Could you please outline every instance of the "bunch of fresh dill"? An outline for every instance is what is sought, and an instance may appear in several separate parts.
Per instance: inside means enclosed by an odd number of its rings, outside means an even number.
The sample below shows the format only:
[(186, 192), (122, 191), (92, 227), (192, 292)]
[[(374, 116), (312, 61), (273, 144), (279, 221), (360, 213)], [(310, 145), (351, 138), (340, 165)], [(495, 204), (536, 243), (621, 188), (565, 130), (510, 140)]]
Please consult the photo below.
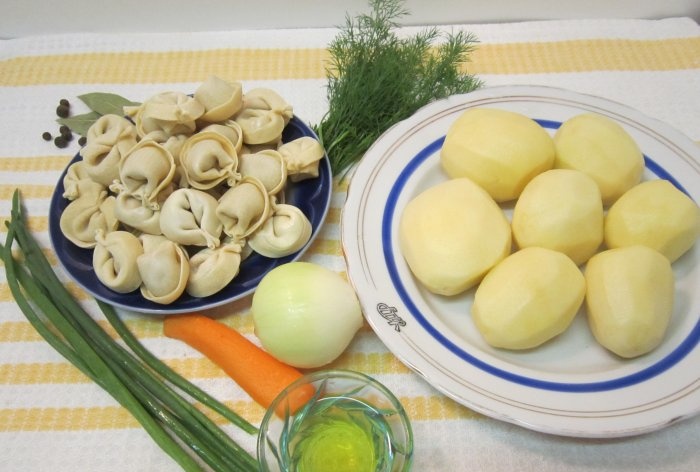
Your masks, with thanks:
[(400, 37), (395, 30), (399, 27), (397, 20), (409, 13), (403, 6), (403, 0), (369, 0), (372, 12), (352, 18), (346, 15), (346, 23), (329, 45), (330, 62), (326, 69), (328, 109), (321, 122), (313, 127), (327, 151), (334, 175), (342, 175), (356, 162), (360, 160), (374, 141), (392, 125), (408, 117), (421, 107), (437, 99), (460, 93), (466, 93), (480, 87), (481, 82), (466, 72), (464, 66), (477, 41), (472, 34), (461, 31), (454, 34), (443, 34), (435, 27), (426, 28), (412, 36)]

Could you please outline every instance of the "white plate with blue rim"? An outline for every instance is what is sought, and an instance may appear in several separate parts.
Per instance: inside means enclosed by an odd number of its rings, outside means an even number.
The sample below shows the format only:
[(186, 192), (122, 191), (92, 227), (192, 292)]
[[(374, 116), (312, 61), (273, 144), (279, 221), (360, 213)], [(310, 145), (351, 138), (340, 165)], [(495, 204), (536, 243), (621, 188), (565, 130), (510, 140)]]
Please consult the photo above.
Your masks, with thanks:
[[(415, 280), (398, 249), (398, 223), (405, 204), (424, 189), (447, 179), (440, 166), (439, 153), (448, 128), (461, 113), (473, 107), (501, 108), (530, 116), (552, 134), (566, 119), (584, 112), (599, 113), (619, 123), (633, 136), (644, 154), (646, 166), (642, 180), (666, 178), (696, 201), (700, 201), (700, 149), (694, 142), (670, 126), (619, 103), (558, 88), (534, 86), (507, 86), (486, 88), (434, 102), (388, 130), (373, 145), (353, 172), (341, 221), (341, 237), (350, 279), (358, 293), (366, 318), (381, 340), (399, 359), (450, 398), (482, 414), (538, 431), (570, 437), (623, 437), (650, 432), (700, 413), (700, 243), (672, 264), (676, 280), (676, 299), (671, 321), (662, 343), (649, 354), (628, 361), (608, 352), (595, 341), (587, 324), (584, 306), (566, 332), (538, 348), (522, 352), (495, 349), (483, 341), (469, 315), (475, 289), (452, 298), (431, 294)], [(503, 209), (509, 217), (512, 207)]]

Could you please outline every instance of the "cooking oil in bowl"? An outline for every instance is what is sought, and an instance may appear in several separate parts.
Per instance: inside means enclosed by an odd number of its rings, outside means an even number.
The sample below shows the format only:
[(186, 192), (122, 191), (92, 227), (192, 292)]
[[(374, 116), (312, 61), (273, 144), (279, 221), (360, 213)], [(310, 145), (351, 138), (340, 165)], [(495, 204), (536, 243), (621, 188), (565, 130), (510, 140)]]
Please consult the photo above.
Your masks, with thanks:
[(370, 472), (390, 470), (393, 453), (391, 427), (383, 413), (361, 400), (341, 397), (337, 398), (331, 397), (319, 400), (309, 411), (296, 430), (290, 430), (290, 448), (292, 468), (298, 472), (317, 472), (328, 470), (339, 472)]
[[(386, 387), (366, 375), (351, 371), (333, 370), (309, 374), (286, 389), (270, 407), (262, 422), (258, 439), (258, 457), (262, 471), (309, 472), (402, 472), (410, 469), (413, 448), (411, 427), (407, 416), (400, 403)], [(315, 396), (295, 412), (283, 411), (279, 406), (299, 388), (307, 388), (310, 384), (315, 390)]]

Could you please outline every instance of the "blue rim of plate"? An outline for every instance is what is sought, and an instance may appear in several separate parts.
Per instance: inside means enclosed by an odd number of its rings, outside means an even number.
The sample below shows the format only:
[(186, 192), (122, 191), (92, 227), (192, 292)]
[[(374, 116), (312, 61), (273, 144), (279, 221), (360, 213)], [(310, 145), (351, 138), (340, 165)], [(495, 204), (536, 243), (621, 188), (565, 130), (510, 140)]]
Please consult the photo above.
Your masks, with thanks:
[[(297, 182), (289, 181), (285, 190), (285, 202), (299, 207), (312, 224), (312, 234), (306, 245), (296, 253), (280, 258), (270, 258), (254, 253), (242, 262), (239, 273), (228, 286), (218, 293), (203, 298), (193, 297), (185, 293), (172, 304), (164, 305), (153, 302), (144, 298), (138, 289), (127, 294), (120, 294), (109, 289), (100, 282), (94, 274), (92, 263), (92, 250), (78, 247), (64, 237), (60, 229), (60, 217), (64, 209), (70, 202), (62, 196), (64, 192), (63, 180), (70, 165), (82, 158), (76, 154), (59, 178), (50, 202), (49, 217), (49, 236), (55, 252), (61, 265), (70, 277), (83, 289), (94, 297), (115, 306), (136, 312), (162, 315), (208, 309), (238, 300), (253, 292), (264, 275), (277, 266), (297, 260), (304, 254), (318, 234), (328, 213), (332, 192), (332, 173), (327, 155), (320, 161), (318, 177)], [(318, 139), (312, 129), (295, 115), (285, 127), (282, 137), (284, 143), (301, 137), (308, 136)]]
[[(653, 364), (636, 372), (613, 379), (593, 382), (555, 382), (521, 375), (499, 368), (472, 355), (450, 340), (435, 327), (419, 309), (401, 280), (392, 245), (392, 226), (398, 199), (409, 179), (422, 163), (441, 148), (446, 137), (442, 136), (426, 146), (409, 160), (390, 190), (382, 219), (381, 235), (383, 252), (389, 276), (400, 298), (411, 314), (432, 338), (456, 356), (482, 371), (511, 382), (526, 386), (545, 390), (578, 393), (607, 391), (627, 387), (647, 380), (661, 374), (679, 362), (693, 350), (700, 342), (700, 319), (695, 325), (686, 338), (666, 356)], [(644, 155), (645, 167), (660, 178), (666, 179), (686, 194), (688, 193), (673, 176), (649, 156)], [(543, 128), (556, 129), (562, 125), (559, 121), (535, 119)]]

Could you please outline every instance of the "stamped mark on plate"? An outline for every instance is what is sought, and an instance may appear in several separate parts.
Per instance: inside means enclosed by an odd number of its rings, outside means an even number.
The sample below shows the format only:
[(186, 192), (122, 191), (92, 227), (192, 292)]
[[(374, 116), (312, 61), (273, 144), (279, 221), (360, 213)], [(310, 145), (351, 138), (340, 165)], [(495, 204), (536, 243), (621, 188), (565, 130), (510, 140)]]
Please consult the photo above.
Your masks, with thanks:
[(376, 308), (379, 314), (386, 320), (389, 325), (394, 327), (395, 331), (400, 332), (401, 328), (406, 326), (406, 322), (399, 316), (395, 307), (391, 306), (381, 302), (377, 304)]

